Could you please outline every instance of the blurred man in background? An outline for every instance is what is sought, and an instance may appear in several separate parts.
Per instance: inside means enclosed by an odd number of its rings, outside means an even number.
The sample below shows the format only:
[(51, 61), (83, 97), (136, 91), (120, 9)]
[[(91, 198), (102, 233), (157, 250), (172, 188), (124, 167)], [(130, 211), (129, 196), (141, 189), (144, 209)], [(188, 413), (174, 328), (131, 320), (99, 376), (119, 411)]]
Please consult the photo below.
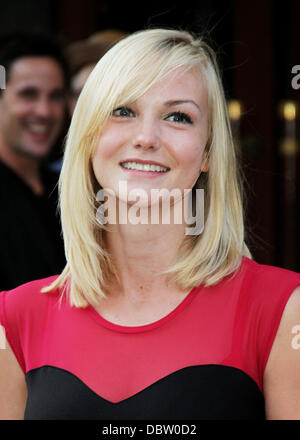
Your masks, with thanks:
[(0, 290), (8, 290), (28, 281), (59, 273), (65, 265), (65, 259), (59, 219), (57, 213), (57, 191), (56, 186), (58, 174), (49, 170), (47, 159), (55, 142), (61, 132), (65, 116), (66, 104), (66, 92), (68, 80), (67, 67), (58, 45), (46, 36), (17, 34), (0, 38), (0, 65), (4, 66), (6, 73), (6, 88), (0, 91), (0, 267)]
[(66, 50), (66, 56), (68, 60), (71, 72), (70, 91), (68, 102), (70, 115), (72, 115), (79, 95), (89, 75), (97, 63), (108, 50), (116, 43), (128, 35), (127, 33), (117, 29), (109, 29), (100, 31), (93, 34), (87, 39), (74, 42), (69, 45)]
[[(116, 43), (129, 34), (118, 29), (104, 29), (93, 34), (88, 38), (71, 43), (66, 47), (65, 52), (66, 59), (70, 70), (70, 84), (68, 92), (68, 97), (67, 101), (69, 113), (69, 117), (72, 117), (77, 100), (90, 73), (103, 55)], [(62, 165), (62, 157), (51, 164), (51, 168), (59, 172)]]
[[(119, 41), (129, 34), (117, 29), (106, 29), (95, 33), (86, 39), (73, 42), (66, 47), (65, 54), (70, 71), (70, 86), (68, 92), (67, 104), (68, 103), (69, 116), (72, 117), (78, 98), (87, 79), (97, 63), (110, 48)], [(51, 164), (51, 168), (59, 172), (62, 165), (62, 157)]]

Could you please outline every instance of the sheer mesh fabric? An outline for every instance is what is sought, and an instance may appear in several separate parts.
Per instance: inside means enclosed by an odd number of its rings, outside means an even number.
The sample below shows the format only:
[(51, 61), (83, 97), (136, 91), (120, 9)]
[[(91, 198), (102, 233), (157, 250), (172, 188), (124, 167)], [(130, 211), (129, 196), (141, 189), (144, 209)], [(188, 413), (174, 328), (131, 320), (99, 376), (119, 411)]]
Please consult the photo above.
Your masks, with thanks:
[(68, 370), (99, 396), (111, 402), (120, 402), (138, 393), (159, 380), (185, 367), (201, 365), (222, 365), (236, 368), (247, 374), (263, 392), (263, 373), (287, 300), (300, 281), (300, 274), (269, 266), (260, 265), (244, 257), (237, 275), (224, 278), (218, 285), (207, 288), (201, 286), (194, 288), (172, 312), (158, 321), (143, 326), (129, 327), (113, 324), (103, 318), (90, 306), (85, 309), (70, 307), (65, 298), (59, 305), (59, 292), (41, 294), (40, 289), (51, 282), (55, 277), (35, 281), (0, 294), (0, 321), (5, 328), (7, 338), (24, 373), (47, 365)]

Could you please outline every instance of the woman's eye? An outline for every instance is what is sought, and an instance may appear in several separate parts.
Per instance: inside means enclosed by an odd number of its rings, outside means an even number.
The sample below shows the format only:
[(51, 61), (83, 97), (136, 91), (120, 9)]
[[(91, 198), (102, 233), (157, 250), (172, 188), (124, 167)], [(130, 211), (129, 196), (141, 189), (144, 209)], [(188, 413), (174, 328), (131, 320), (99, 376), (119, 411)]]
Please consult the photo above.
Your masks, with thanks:
[(179, 112), (174, 112), (165, 119), (171, 120), (171, 122), (180, 123), (187, 123), (192, 124), (192, 120), (191, 119), (187, 114)]
[(133, 111), (126, 107), (120, 107), (114, 110), (113, 110), (112, 114), (113, 116), (122, 117), (132, 117), (134, 115)]

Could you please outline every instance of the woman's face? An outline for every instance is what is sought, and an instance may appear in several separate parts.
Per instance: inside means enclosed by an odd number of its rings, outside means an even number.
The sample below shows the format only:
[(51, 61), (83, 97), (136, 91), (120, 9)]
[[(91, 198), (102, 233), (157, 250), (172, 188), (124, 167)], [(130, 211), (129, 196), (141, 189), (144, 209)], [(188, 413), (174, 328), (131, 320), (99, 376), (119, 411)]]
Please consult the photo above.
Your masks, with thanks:
[(206, 171), (203, 155), (208, 136), (208, 105), (207, 92), (199, 73), (191, 70), (184, 73), (178, 69), (175, 76), (173, 72), (154, 85), (143, 95), (133, 102), (124, 105), (114, 110), (103, 130), (92, 161), (93, 169), (97, 180), (102, 188), (112, 190), (117, 197), (124, 198), (119, 193), (119, 183), (127, 188), (128, 193), (133, 190), (141, 190), (148, 195), (149, 204), (151, 201), (151, 190), (155, 189), (160, 190), (164, 189), (170, 191), (178, 188), (183, 195), (183, 189), (192, 189), (201, 171)]

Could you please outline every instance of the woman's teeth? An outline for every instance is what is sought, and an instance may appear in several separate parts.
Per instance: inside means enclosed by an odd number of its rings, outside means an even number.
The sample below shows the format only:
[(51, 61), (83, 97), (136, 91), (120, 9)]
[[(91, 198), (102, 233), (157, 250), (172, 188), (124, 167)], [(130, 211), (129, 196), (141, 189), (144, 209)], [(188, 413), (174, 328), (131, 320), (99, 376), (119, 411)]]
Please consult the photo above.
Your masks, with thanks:
[(133, 162), (123, 162), (122, 161), (121, 166), (128, 169), (133, 169), (141, 171), (164, 172), (168, 171), (168, 168), (152, 164), (145, 164)]

